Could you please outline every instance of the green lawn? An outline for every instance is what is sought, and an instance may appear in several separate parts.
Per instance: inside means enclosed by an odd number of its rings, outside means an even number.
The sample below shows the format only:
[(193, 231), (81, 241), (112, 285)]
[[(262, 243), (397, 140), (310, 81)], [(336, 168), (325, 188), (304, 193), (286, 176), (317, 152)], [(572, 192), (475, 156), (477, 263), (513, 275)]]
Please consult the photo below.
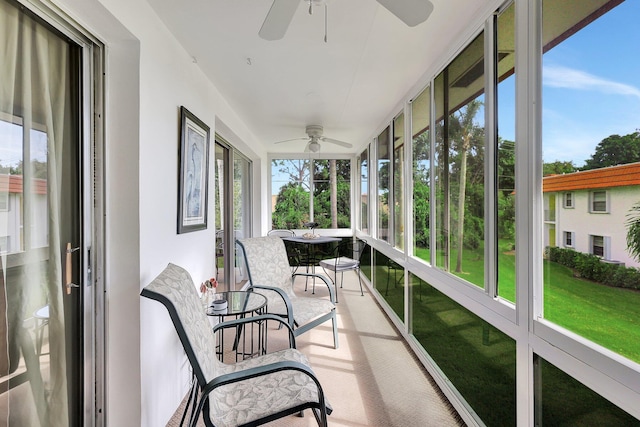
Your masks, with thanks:
[[(544, 318), (593, 341), (634, 361), (640, 362), (640, 292), (628, 289), (614, 288), (583, 279), (573, 277), (573, 273), (569, 268), (544, 260)], [(508, 244), (501, 244), (498, 259), (498, 288), (500, 296), (510, 301), (515, 302), (515, 254), (508, 250)], [(482, 286), (484, 278), (484, 260), (475, 252), (466, 250), (463, 255), (463, 272), (456, 275), (478, 286)], [(428, 258), (428, 251), (417, 251), (416, 256)], [(452, 265), (455, 261), (455, 251), (452, 251)]]

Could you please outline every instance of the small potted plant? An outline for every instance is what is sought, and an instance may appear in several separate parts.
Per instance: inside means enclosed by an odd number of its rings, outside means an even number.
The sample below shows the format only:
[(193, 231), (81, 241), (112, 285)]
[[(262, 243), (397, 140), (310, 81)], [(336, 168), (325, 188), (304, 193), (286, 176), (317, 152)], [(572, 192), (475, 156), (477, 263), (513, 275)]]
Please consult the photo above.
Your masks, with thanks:
[(215, 277), (210, 278), (201, 283), (200, 287), (201, 299), (204, 303), (204, 307), (207, 308), (215, 300), (215, 296), (216, 290), (218, 283)]

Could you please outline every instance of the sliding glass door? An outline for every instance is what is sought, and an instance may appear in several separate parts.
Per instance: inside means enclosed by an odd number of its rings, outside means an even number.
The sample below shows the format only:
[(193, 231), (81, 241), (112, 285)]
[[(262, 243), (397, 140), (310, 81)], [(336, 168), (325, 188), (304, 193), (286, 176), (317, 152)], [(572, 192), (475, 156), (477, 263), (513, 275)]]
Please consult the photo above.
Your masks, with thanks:
[(85, 424), (85, 388), (85, 359), (93, 359), (85, 351), (85, 330), (83, 316), (91, 289), (89, 284), (90, 237), (87, 211), (94, 204), (84, 199), (92, 186), (83, 184), (83, 177), (94, 175), (82, 170), (88, 159), (84, 141), (89, 125), (83, 121), (84, 100), (89, 99), (86, 68), (92, 56), (92, 46), (76, 43), (72, 37), (57, 30), (23, 6), (11, 1), (0, 0), (0, 316), (0, 424), (6, 426), (77, 426)]

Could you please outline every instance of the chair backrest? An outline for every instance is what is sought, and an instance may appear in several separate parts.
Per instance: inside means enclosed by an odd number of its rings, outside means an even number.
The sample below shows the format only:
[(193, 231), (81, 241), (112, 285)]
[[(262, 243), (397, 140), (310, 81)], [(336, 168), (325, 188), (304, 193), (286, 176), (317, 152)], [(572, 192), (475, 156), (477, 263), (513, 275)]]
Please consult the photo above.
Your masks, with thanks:
[[(257, 237), (237, 240), (239, 246), (242, 250), (246, 263), (249, 282), (253, 285), (260, 285), (280, 288), (286, 292), (290, 297), (295, 297), (292, 288), (291, 269), (283, 240), (276, 237), (267, 236), (263, 237)], [(264, 294), (270, 302), (277, 297), (270, 292)]]
[(181, 267), (170, 263), (153, 281), (142, 290), (141, 295), (160, 302), (166, 307), (194, 373), (201, 386), (203, 386), (217, 376), (223, 364), (215, 357), (215, 336), (208, 320), (202, 303), (198, 295), (193, 281), (189, 273)]
[(291, 230), (285, 229), (273, 229), (269, 231), (268, 230), (267, 236), (284, 237), (290, 237), (295, 236), (295, 232)]

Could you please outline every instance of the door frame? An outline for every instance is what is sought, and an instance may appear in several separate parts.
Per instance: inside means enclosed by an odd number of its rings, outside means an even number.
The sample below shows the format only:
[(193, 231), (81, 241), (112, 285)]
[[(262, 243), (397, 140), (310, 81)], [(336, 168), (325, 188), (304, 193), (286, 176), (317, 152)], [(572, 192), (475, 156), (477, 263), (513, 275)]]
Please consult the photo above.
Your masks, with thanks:
[(81, 166), (81, 183), (82, 253), (81, 278), (82, 318), (83, 323), (82, 332), (83, 347), (82, 368), (83, 382), (81, 394), (83, 400), (81, 422), (85, 425), (100, 427), (106, 425), (105, 418), (106, 373), (105, 292), (104, 274), (105, 270), (105, 225), (104, 221), (105, 203), (104, 130), (105, 116), (105, 81), (104, 77), (106, 49), (104, 43), (55, 5), (43, 0), (14, 0), (78, 45), (81, 52), (79, 83), (81, 87), (79, 103)]

